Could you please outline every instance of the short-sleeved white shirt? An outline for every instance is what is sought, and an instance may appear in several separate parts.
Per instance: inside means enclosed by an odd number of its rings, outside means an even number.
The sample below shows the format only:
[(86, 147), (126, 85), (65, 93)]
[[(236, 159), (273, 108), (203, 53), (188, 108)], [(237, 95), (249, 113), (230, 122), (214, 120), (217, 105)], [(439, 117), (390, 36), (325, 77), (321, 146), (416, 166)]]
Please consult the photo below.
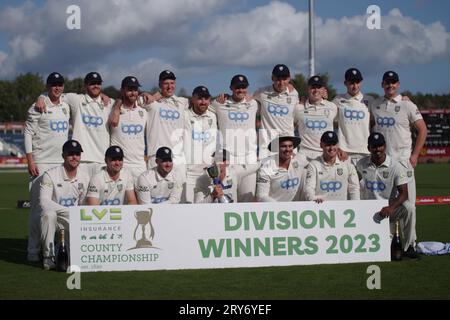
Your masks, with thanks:
[(397, 187), (401, 185), (406, 184), (411, 180), (412, 175), (412, 171), (408, 169), (399, 162), (387, 155), (385, 161), (378, 168), (371, 160), (371, 156), (364, 157), (357, 164), (357, 170), (361, 177), (361, 199), (394, 199), (397, 194)]
[(48, 170), (44, 173), (40, 188), (41, 200), (44, 210), (47, 206), (53, 208), (56, 203), (56, 206), (65, 207), (75, 206), (84, 204), (89, 182), (89, 178), (88, 174), (81, 170), (77, 170), (77, 176), (71, 180), (66, 173), (63, 165), (61, 165)]
[(121, 107), (118, 126), (110, 129), (111, 139), (111, 145), (116, 145), (121, 147), (124, 153), (124, 165), (131, 167), (145, 167), (146, 163), (145, 158), (145, 137), (148, 120), (147, 110), (136, 105), (134, 108), (127, 108)]
[(348, 95), (348, 93), (336, 96), (333, 102), (338, 106), (338, 131), (339, 145), (341, 149), (348, 153), (369, 154), (367, 147), (367, 142), (370, 132), (370, 112), (368, 108), (369, 102), (373, 100), (373, 98), (369, 96), (365, 96), (360, 92), (355, 96)]
[(310, 104), (308, 99), (304, 104), (299, 105), (299, 107), (296, 111), (296, 122), (298, 125), (298, 129), (301, 140), (300, 151), (304, 149), (321, 152), (320, 143), (320, 139), (323, 133), (327, 131), (333, 131), (333, 123), (337, 113), (337, 106), (333, 103), (323, 99), (318, 105)]
[(217, 117), (219, 134), (218, 141), (219, 149), (225, 149), (231, 154), (230, 164), (253, 164), (257, 162), (257, 155), (256, 157), (257, 147), (256, 117), (258, 108), (256, 100), (236, 102), (228, 98), (223, 105), (214, 100), (211, 106), (211, 111), (215, 113)]
[(274, 139), (279, 136), (294, 136), (294, 123), (295, 109), (298, 105), (299, 98), (298, 93), (295, 89), (291, 91), (288, 89), (282, 92), (278, 92), (274, 90), (273, 86), (268, 86), (257, 91), (254, 95), (260, 106), (261, 124), (259, 144), (261, 148), (267, 148), (268, 144)]
[(110, 140), (108, 120), (112, 107), (113, 100), (111, 100), (109, 105), (105, 106), (101, 98), (93, 99), (88, 94), (82, 94), (66, 93), (61, 98), (69, 104), (71, 111), (71, 120), (73, 127), (73, 134), (72, 138), (80, 143), (83, 149), (81, 160), (84, 162), (104, 163), (105, 150), (110, 146)]
[(348, 161), (341, 162), (337, 157), (334, 164), (330, 165), (324, 162), (323, 157), (320, 157), (315, 160), (312, 160), (308, 166), (306, 180), (306, 200), (315, 200), (318, 198), (325, 200), (359, 200), (360, 198), (359, 182), (357, 173), (355, 167)]
[(32, 153), (35, 163), (62, 163), (63, 160), (61, 156), (63, 144), (68, 140), (70, 111), (69, 106), (63, 101), (56, 105), (51, 102), (48, 97), (44, 97), (47, 112), (41, 113), (35, 110), (35, 104), (29, 108), (24, 132), (26, 153)]
[(93, 176), (90, 181), (88, 189), (87, 196), (88, 197), (99, 199), (101, 205), (121, 205), (125, 204), (125, 191), (134, 191), (134, 180), (131, 174), (124, 168), (120, 172), (119, 178), (116, 180), (112, 180), (104, 166), (101, 171)]
[(278, 164), (278, 153), (264, 160), (258, 172), (256, 195), (259, 200), (264, 202), (281, 201), (293, 201), (299, 190), (303, 188), (305, 176), (306, 176), (306, 168), (309, 163), (304, 155), (298, 154), (292, 158), (288, 169), (280, 168)]
[(152, 203), (154, 204), (163, 203), (179, 203), (181, 198), (182, 188), (182, 180), (173, 169), (166, 177), (162, 177), (158, 172), (156, 167), (146, 171), (139, 176), (135, 187), (138, 203), (141, 204), (148, 204)]
[(409, 159), (412, 149), (411, 125), (415, 122), (423, 118), (416, 105), (410, 101), (403, 101), (400, 94), (393, 99), (389, 100), (383, 96), (375, 100), (370, 106), (370, 111), (372, 112), (375, 122), (374, 131), (382, 133), (385, 137), (386, 141), (386, 153), (397, 160), (404, 160)]
[(200, 115), (196, 114), (191, 108), (185, 112), (184, 148), (186, 159), (186, 164), (191, 168), (199, 168), (196, 170), (201, 170), (208, 164), (212, 163), (212, 154), (216, 151), (217, 135), (217, 119), (215, 114), (208, 110), (204, 114)]
[(161, 147), (167, 147), (171, 149), (173, 154), (173, 159), (175, 164), (185, 164), (185, 157), (183, 147), (184, 113), (189, 108), (188, 100), (182, 97), (172, 96), (167, 98), (163, 98), (144, 107), (148, 110), (147, 140), (148, 150), (147, 152), (150, 157), (154, 157), (156, 155), (156, 151)]

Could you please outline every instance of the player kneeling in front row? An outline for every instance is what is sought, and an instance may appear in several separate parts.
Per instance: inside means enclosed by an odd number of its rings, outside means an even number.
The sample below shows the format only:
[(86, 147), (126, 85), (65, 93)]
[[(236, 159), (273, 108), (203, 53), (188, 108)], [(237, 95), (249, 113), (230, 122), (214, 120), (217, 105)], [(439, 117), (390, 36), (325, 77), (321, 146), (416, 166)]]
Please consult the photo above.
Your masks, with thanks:
[(128, 204), (130, 205), (137, 204), (137, 202), (134, 190), (134, 180), (131, 172), (123, 168), (124, 152), (119, 146), (110, 146), (105, 153), (105, 159), (106, 167), (103, 167), (101, 171), (93, 176), (89, 183), (88, 191), (86, 201), (87, 205), (119, 205)]
[(156, 167), (146, 171), (140, 175), (137, 181), (136, 193), (139, 204), (175, 203), (180, 203), (183, 186), (183, 180), (180, 174), (174, 170), (172, 152), (170, 148), (164, 147), (160, 147), (156, 152)]
[(56, 229), (65, 229), (66, 243), (69, 243), (69, 206), (76, 206), (83, 203), (85, 198), (89, 181), (89, 175), (82, 170), (78, 170), (82, 149), (81, 145), (76, 140), (70, 140), (63, 144), (63, 151), (62, 156), (64, 160), (63, 164), (49, 170), (44, 174), (40, 188), (40, 204), (42, 208), (41, 225), (42, 232), (41, 237), (43, 249), (43, 266), (45, 270), (55, 269), (55, 251), (54, 240)]
[[(405, 235), (405, 239), (410, 239), (410, 234), (412, 230), (412, 226), (411, 211), (407, 209), (405, 201), (408, 199), (408, 191), (407, 184), (411, 179), (407, 174), (408, 168), (401, 163), (386, 154), (386, 144), (384, 136), (380, 133), (372, 132), (368, 139), (368, 148), (371, 155), (360, 160), (357, 164), (357, 171), (361, 178), (361, 198), (366, 200), (371, 199), (389, 199), (389, 205), (382, 208), (378, 214), (383, 218), (389, 217), (391, 225), (391, 237), (395, 226), (395, 222), (399, 220), (403, 228)], [(417, 259), (418, 255), (411, 243), (405, 242), (404, 255), (412, 259)]]
[(338, 138), (335, 132), (331, 131), (326, 131), (321, 138), (320, 146), (323, 151), (322, 156), (310, 162), (307, 169), (306, 186), (306, 200), (320, 203), (326, 200), (360, 200), (360, 193), (358, 177), (355, 167), (348, 161), (340, 161), (337, 155), (338, 151)]
[(294, 155), (294, 151), (300, 143), (300, 138), (292, 136), (283, 136), (273, 140), (268, 146), (269, 151), (278, 153), (263, 160), (262, 165), (258, 172), (257, 185), (257, 200), (260, 202), (265, 202), (288, 201), (299, 200), (299, 195), (304, 185), (304, 180), (306, 173), (306, 168), (309, 162), (305, 156), (301, 154)]

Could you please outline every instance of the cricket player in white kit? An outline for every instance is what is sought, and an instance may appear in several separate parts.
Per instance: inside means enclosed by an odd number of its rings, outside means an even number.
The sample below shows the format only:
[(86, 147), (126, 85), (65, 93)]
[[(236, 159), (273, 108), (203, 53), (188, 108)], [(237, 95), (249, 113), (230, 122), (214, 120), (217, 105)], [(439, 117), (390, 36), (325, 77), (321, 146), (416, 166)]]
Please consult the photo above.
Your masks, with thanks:
[[(385, 95), (374, 101), (370, 107), (375, 123), (373, 130), (381, 133), (388, 138), (386, 153), (391, 157), (399, 161), (403, 164), (408, 167), (408, 176), (412, 178), (408, 184), (408, 200), (404, 204), (407, 209), (411, 211), (411, 223), (407, 226), (412, 230), (407, 230), (403, 229), (403, 234), (409, 234), (410, 238), (408, 242), (410, 246), (406, 251), (414, 256), (417, 235), (416, 237), (416, 210), (415, 206), (416, 196), (416, 189), (414, 175), (414, 169), (417, 164), (420, 152), (424, 145), (427, 134), (427, 128), (420, 112), (415, 104), (410, 101), (402, 100), (402, 96), (397, 93), (400, 87), (399, 78), (397, 73), (393, 71), (386, 71), (383, 76), (382, 85)], [(418, 130), (418, 135), (414, 148), (412, 148), (411, 126)]]
[(82, 149), (81, 145), (76, 140), (69, 140), (62, 146), (64, 163), (47, 171), (44, 175), (40, 187), (40, 202), (42, 209), (41, 223), (42, 235), (43, 257), (43, 266), (45, 270), (55, 269), (55, 247), (54, 243), (55, 233), (58, 229), (64, 228), (67, 239), (70, 239), (69, 234), (69, 211), (68, 207), (80, 205), (84, 204), (84, 202), (89, 182), (89, 176), (84, 170), (78, 170)]
[[(80, 169), (86, 170), (91, 176), (98, 172), (103, 165), (104, 159), (104, 154), (110, 143), (109, 126), (107, 121), (110, 113), (113, 100), (105, 97), (101, 92), (103, 80), (98, 72), (91, 72), (85, 75), (84, 81), (86, 93), (82, 94), (69, 93), (62, 95), (62, 99), (70, 106), (71, 114), (70, 120), (73, 127), (73, 133), (72, 138), (80, 142), (85, 151), (82, 156)], [(38, 108), (40, 112), (44, 111), (44, 107), (39, 102), (43, 100), (42, 95), (38, 100)]]
[(410, 231), (412, 230), (410, 226), (412, 222), (411, 210), (407, 209), (404, 204), (408, 197), (408, 191), (407, 184), (411, 179), (407, 174), (407, 167), (402, 164), (385, 153), (386, 147), (385, 137), (380, 133), (376, 132), (372, 132), (368, 139), (368, 149), (371, 154), (360, 160), (357, 164), (357, 169), (358, 173), (361, 178), (361, 199), (389, 199), (389, 205), (381, 209), (379, 214), (382, 218), (389, 217), (391, 224), (391, 237), (395, 228), (395, 221), (400, 220), (406, 232), (404, 236), (405, 240), (404, 245), (404, 255), (410, 258), (417, 259), (419, 255), (414, 251), (407, 251), (410, 246), (411, 236)]
[(298, 106), (299, 97), (296, 89), (289, 85), (291, 79), (289, 68), (283, 64), (278, 64), (273, 68), (272, 75), (272, 85), (258, 90), (254, 95), (259, 105), (259, 111), (261, 118), (261, 127), (258, 131), (259, 139), (259, 158), (263, 159), (271, 154), (266, 148), (272, 140), (280, 136), (294, 136), (294, 120), (295, 110)]
[(289, 201), (299, 200), (299, 192), (304, 186), (304, 182), (306, 175), (306, 168), (309, 163), (305, 156), (300, 154), (294, 154), (294, 151), (300, 143), (300, 138), (292, 136), (282, 136), (273, 140), (268, 146), (268, 150), (272, 152), (279, 152), (263, 160), (261, 167), (258, 172), (257, 185), (257, 191), (256, 193), (258, 202), (266, 202)]
[(60, 99), (64, 89), (64, 79), (62, 75), (56, 72), (52, 72), (46, 79), (48, 96), (43, 101), (46, 107), (46, 112), (42, 113), (37, 111), (35, 103), (29, 108), (25, 125), (24, 135), (25, 147), (30, 177), (30, 204), (28, 248), (28, 252), (27, 259), (32, 262), (37, 262), (40, 260), (41, 240), (41, 231), (40, 224), (41, 210), (39, 197), (40, 195), (40, 184), (45, 171), (61, 164), (63, 161), (60, 154), (63, 144), (68, 140), (70, 110), (68, 105)]
[(171, 148), (161, 147), (156, 151), (156, 162), (157, 166), (144, 172), (138, 179), (136, 187), (136, 193), (139, 204), (180, 203), (183, 186), (183, 178), (173, 170), (173, 158)]
[(334, 121), (337, 114), (337, 107), (335, 104), (323, 99), (323, 88), (325, 87), (325, 83), (321, 76), (312, 76), (308, 81), (308, 100), (296, 110), (296, 121), (301, 141), (299, 152), (305, 155), (310, 161), (322, 155), (322, 150), (320, 147), (320, 139), (324, 132), (329, 131), (333, 131)]
[(211, 96), (208, 89), (204, 86), (197, 86), (192, 93), (192, 107), (188, 109), (185, 113), (184, 148), (187, 163), (186, 170), (186, 203), (194, 203), (194, 195), (196, 191), (197, 180), (204, 174), (204, 169), (212, 163), (212, 153), (216, 150), (217, 136), (217, 120), (216, 115), (209, 110)]
[(102, 170), (90, 179), (86, 200), (87, 205), (122, 205), (127, 204), (132, 205), (137, 204), (137, 202), (134, 190), (134, 179), (131, 173), (125, 168), (123, 168), (124, 158), (124, 151), (118, 146), (110, 146), (105, 153), (105, 159), (106, 167), (102, 168)]
[(247, 100), (247, 91), (249, 84), (247, 78), (243, 75), (238, 74), (233, 77), (230, 84), (230, 89), (233, 91), (231, 97), (227, 97), (222, 104), (217, 99), (212, 102), (211, 109), (217, 116), (218, 126), (219, 131), (218, 138), (218, 150), (226, 149), (230, 155), (229, 163), (232, 165), (239, 165), (243, 171), (249, 170), (253, 173), (242, 178), (238, 185), (238, 202), (250, 202), (255, 201), (256, 185), (256, 171), (259, 166), (257, 158), (257, 146), (256, 117), (258, 109), (258, 104), (255, 99)]
[(239, 183), (248, 175), (253, 175), (258, 169), (259, 165), (253, 165), (249, 170), (240, 165), (231, 165), (229, 161), (231, 156), (227, 150), (221, 149), (216, 152), (212, 155), (213, 159), (212, 167), (215, 167), (218, 173), (218, 177), (211, 177), (208, 173), (208, 169), (197, 181), (195, 199), (195, 203), (224, 203), (239, 202), (238, 192), (239, 188)]
[(370, 112), (368, 106), (374, 98), (364, 95), (360, 92), (363, 78), (361, 72), (355, 68), (350, 68), (345, 73), (345, 79), (344, 83), (348, 92), (336, 96), (333, 101), (337, 106), (338, 110), (337, 123), (338, 121), (338, 136), (340, 149), (347, 153), (353, 165), (355, 165), (362, 158), (368, 155), (367, 145), (367, 141), (370, 131)]
[(360, 200), (360, 194), (359, 179), (355, 167), (348, 161), (340, 161), (337, 156), (338, 148), (338, 138), (336, 133), (332, 131), (326, 131), (321, 138), (320, 145), (323, 151), (323, 155), (315, 160), (312, 160), (308, 166), (306, 180), (306, 200), (320, 203), (326, 200), (332, 201), (339, 200)]
[(137, 78), (132, 76), (127, 76), (122, 80), (121, 87), (121, 93), (122, 99), (117, 99), (116, 104), (120, 111), (118, 125), (115, 127), (111, 126), (110, 130), (111, 140), (111, 145), (120, 146), (124, 153), (124, 166), (132, 175), (136, 182), (138, 178), (147, 168), (147, 164), (145, 158), (145, 139), (147, 131), (148, 119), (148, 115), (147, 110), (138, 105), (138, 88), (141, 86)]

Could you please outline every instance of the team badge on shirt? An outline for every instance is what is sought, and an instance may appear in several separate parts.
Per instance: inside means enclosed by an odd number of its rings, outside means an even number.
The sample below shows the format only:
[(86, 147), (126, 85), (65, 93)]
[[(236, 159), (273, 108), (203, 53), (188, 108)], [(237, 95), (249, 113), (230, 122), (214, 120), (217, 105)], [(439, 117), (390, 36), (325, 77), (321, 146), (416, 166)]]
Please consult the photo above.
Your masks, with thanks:
[(143, 118), (144, 114), (142, 110), (141, 110), (138, 112), (140, 117)]
[(210, 128), (212, 126), (213, 120), (212, 119), (208, 119), (208, 124)]
[(342, 168), (338, 168), (337, 170), (337, 174), (340, 176), (343, 175), (343, 169)]
[(121, 184), (120, 184), (118, 186), (117, 184), (117, 189), (120, 193), (123, 189), (123, 185)]
[(172, 182), (168, 182), (168, 189), (173, 189), (174, 185), (174, 183)]
[(292, 100), (292, 98), (290, 97), (287, 98), (287, 103), (290, 104), (291, 104)]
[(407, 171), (407, 177), (409, 178), (413, 176), (413, 172), (411, 171)]
[(386, 179), (389, 177), (389, 172), (388, 171), (384, 171), (382, 174), (383, 178)]
[(62, 113), (63, 111), (64, 115), (67, 115), (67, 110), (64, 108), (62, 108)]
[(84, 187), (83, 183), (78, 183), (78, 190), (83, 190), (84, 188)]
[(400, 106), (395, 106), (395, 111), (397, 114), (400, 110)]
[(293, 165), (293, 166), (296, 170), (299, 166), (298, 162), (294, 162)]

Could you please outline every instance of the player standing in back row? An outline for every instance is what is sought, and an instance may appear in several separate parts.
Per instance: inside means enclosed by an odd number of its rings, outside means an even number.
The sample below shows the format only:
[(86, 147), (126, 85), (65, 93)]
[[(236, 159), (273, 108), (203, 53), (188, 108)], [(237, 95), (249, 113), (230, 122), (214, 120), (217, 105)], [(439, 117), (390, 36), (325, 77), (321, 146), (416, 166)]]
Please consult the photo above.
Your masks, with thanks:
[[(381, 85), (384, 90), (384, 96), (377, 99), (370, 105), (370, 110), (373, 116), (375, 122), (374, 131), (382, 133), (388, 139), (386, 153), (391, 157), (397, 160), (408, 168), (407, 174), (411, 179), (408, 183), (408, 201), (405, 201), (404, 205), (411, 214), (411, 223), (407, 225), (410, 230), (404, 230), (403, 224), (401, 224), (404, 235), (409, 237), (404, 241), (408, 244), (405, 254), (412, 257), (417, 255), (415, 250), (416, 240), (417, 238), (415, 225), (416, 219), (416, 209), (415, 205), (416, 197), (416, 188), (414, 176), (414, 169), (417, 164), (420, 152), (424, 145), (427, 134), (427, 128), (420, 112), (415, 104), (410, 101), (404, 101), (399, 93), (400, 84), (398, 74), (393, 71), (388, 71), (384, 73)], [(411, 126), (417, 129), (418, 133), (414, 148), (412, 147)]]

